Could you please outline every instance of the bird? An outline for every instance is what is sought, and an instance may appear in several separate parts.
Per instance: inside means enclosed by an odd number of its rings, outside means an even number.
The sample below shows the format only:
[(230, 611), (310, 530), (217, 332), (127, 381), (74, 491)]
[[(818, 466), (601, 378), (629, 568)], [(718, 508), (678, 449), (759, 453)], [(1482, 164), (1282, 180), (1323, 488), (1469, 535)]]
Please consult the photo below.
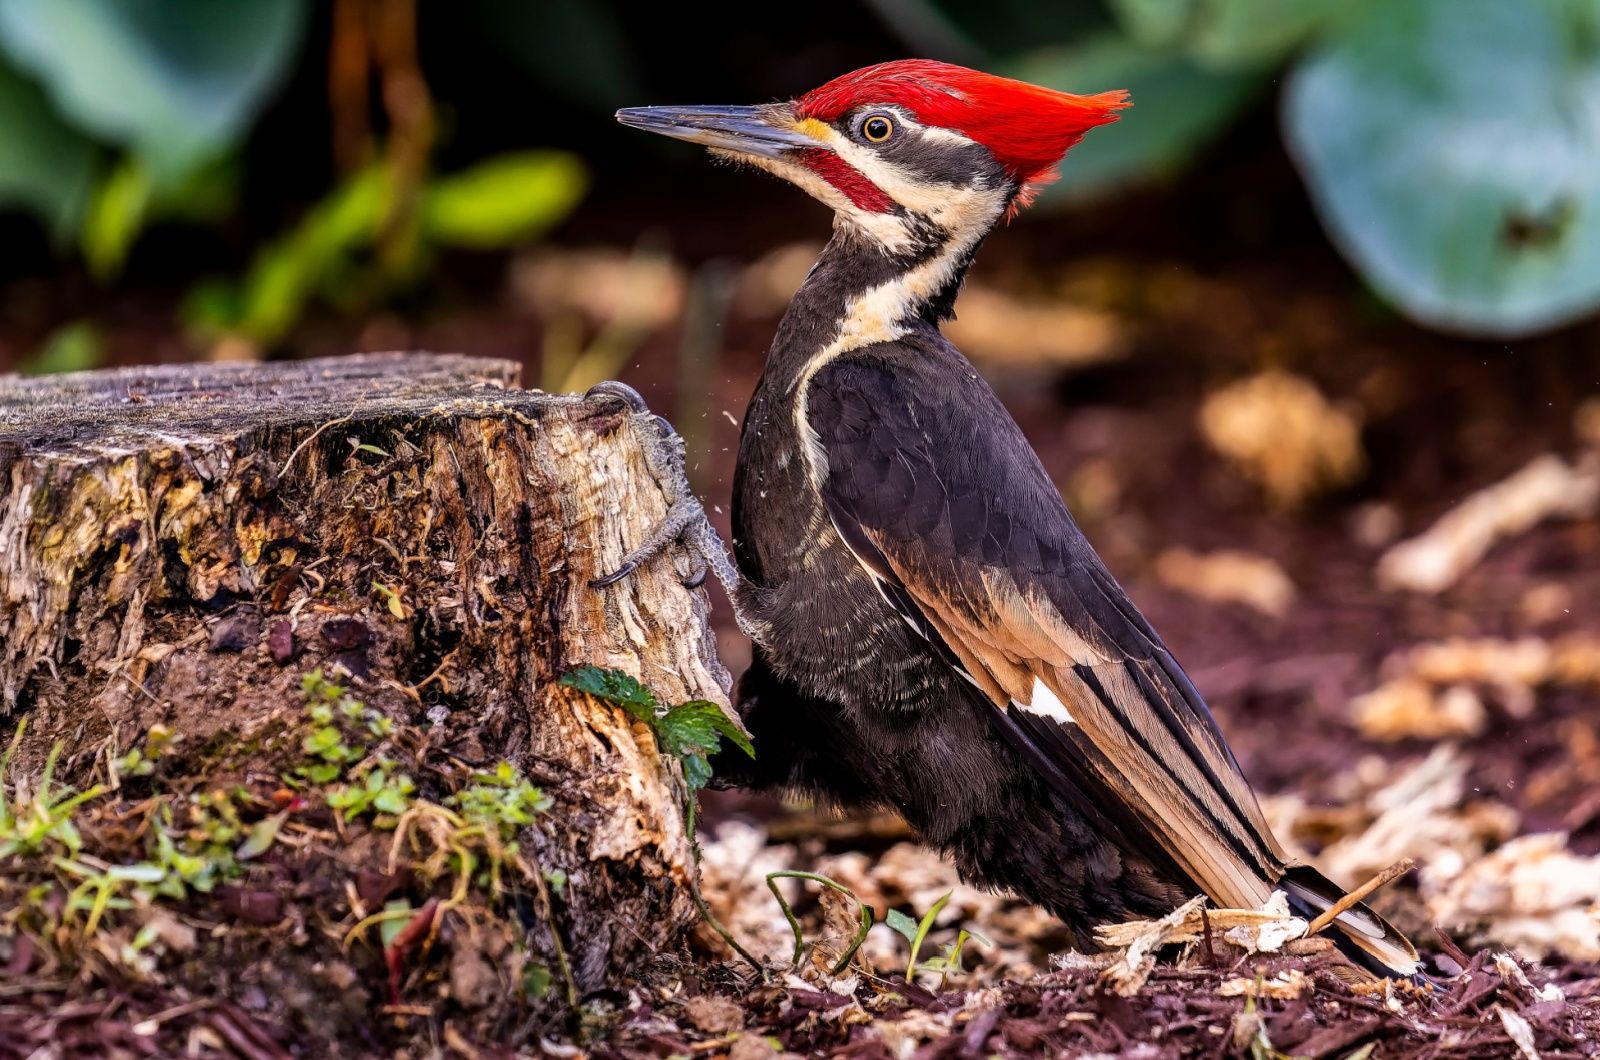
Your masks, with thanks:
[[(837, 806), (889, 807), (956, 863), (964, 878), (1041, 904), (1091, 949), (1096, 925), (1163, 915), (1200, 893), (1224, 908), (1259, 908), (1281, 889), (1294, 913), (1310, 920), (1345, 897), (1345, 891), (1280, 846), (1205, 699), (1086, 539), (1028, 440), (987, 381), (941, 332), (979, 245), (1056, 177), (1063, 157), (1091, 130), (1114, 121), (1130, 101), (1123, 90), (1078, 95), (933, 60), (905, 58), (851, 71), (789, 101), (750, 106), (634, 107), (616, 113), (621, 124), (706, 147), (715, 157), (774, 174), (833, 209), (833, 234), (782, 317), (743, 423), (733, 486), (734, 566), (684, 482), (659, 528), (596, 585), (611, 585), (676, 542), (693, 546), (723, 582), (754, 655), (734, 696), (757, 753), (741, 770), (724, 754), (716, 766), (740, 785), (804, 795)], [(1330, 927), (1356, 978), (1412, 977), (1420, 965), (1411, 942), (1360, 902), (1338, 913)]]

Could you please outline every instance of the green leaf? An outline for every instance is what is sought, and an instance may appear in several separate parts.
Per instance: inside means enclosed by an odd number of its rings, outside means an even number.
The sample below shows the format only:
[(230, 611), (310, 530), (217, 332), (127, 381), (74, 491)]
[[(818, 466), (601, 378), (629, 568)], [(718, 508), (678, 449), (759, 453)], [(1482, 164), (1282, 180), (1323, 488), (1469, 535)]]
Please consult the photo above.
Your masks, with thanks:
[(691, 792), (703, 789), (709, 782), (714, 774), (708, 760), (704, 755), (693, 752), (680, 754), (686, 783)]
[(921, 948), (938, 915), (949, 901), (954, 892), (948, 891), (931, 906), (918, 923), (914, 935), (911, 939), (911, 949), (905, 975), (908, 981), (912, 981)]
[(325, 784), (331, 782), (339, 776), (341, 771), (338, 764), (325, 762), (308, 765), (301, 769), (302, 774), (310, 781), (317, 784)]
[(884, 922), (892, 929), (903, 936), (909, 942), (915, 941), (918, 930), (918, 922), (906, 914), (896, 909), (889, 909)]
[(129, 865), (113, 865), (107, 871), (107, 876), (115, 880), (147, 884), (159, 883), (167, 877), (166, 867), (147, 862), (142, 862)]
[(422, 209), (423, 234), (439, 243), (480, 248), (498, 248), (534, 237), (566, 217), (581, 198), (588, 182), (582, 165), (574, 155), (552, 151), (528, 151), (489, 159), (465, 171), (438, 179), (428, 187)]
[(1127, 35), (1141, 46), (1181, 50), (1203, 66), (1215, 68), (1263, 67), (1275, 63), (1317, 33), (1367, 0), (1111, 0), (1111, 5)]
[(522, 977), (522, 990), (525, 998), (537, 1000), (545, 997), (549, 990), (552, 982), (552, 976), (550, 970), (542, 964), (531, 961), (525, 966)]
[(289, 67), (300, 45), (310, 4), (304, 0), (113, 0), (0, 0), (0, 46), (18, 66), (40, 79), (62, 114), (96, 137), (132, 147), (150, 167), (158, 183), (176, 180), (239, 141)]
[(35, 213), (59, 239), (76, 230), (89, 201), (100, 153), (91, 142), (61, 119), (37, 87), (0, 62), (0, 207), (19, 205)]
[(260, 856), (270, 850), (276, 839), (282, 825), (287, 819), (289, 811), (284, 811), (263, 819), (253, 826), (244, 842), (240, 845), (235, 854), (239, 861), (248, 861)]
[(720, 746), (719, 735), (727, 737), (750, 757), (754, 759), (755, 753), (748, 736), (717, 704), (703, 700), (687, 701), (673, 708), (657, 721), (656, 728), (663, 750), (670, 754), (678, 754), (687, 749), (696, 749), (713, 754)]
[(1256, 73), (1206, 72), (1181, 55), (1145, 49), (1112, 33), (1092, 38), (1070, 49), (1036, 51), (1000, 71), (1008, 75), (1070, 92), (1094, 92), (1114, 88), (1128, 88), (1133, 103), (1111, 128), (1093, 130), (1062, 161), (1060, 181), (1044, 188), (1044, 201), (1070, 202), (1172, 172), (1223, 129), (1266, 82)]
[(24, 359), (18, 367), (23, 374), (39, 375), (90, 370), (102, 364), (104, 359), (103, 342), (98, 328), (90, 322), (80, 320), (63, 326), (51, 334), (40, 348)]
[(559, 684), (581, 691), (622, 707), (635, 718), (654, 724), (658, 703), (653, 694), (633, 677), (619, 670), (603, 669), (590, 665), (584, 665), (566, 673), (559, 679)]
[(303, 748), (306, 753), (318, 755), (327, 755), (332, 752), (342, 744), (343, 738), (342, 734), (336, 726), (329, 725), (316, 728), (304, 738)]
[(386, 950), (409, 923), (409, 918), (398, 914), (411, 912), (413, 908), (409, 901), (402, 899), (391, 899), (385, 903), (383, 912), (392, 915), (381, 921), (379, 925), (380, 938)]
[(138, 235), (153, 222), (164, 219), (203, 222), (219, 220), (235, 203), (240, 170), (232, 158), (223, 158), (195, 170), (179, 183), (158, 188), (147, 165), (137, 157), (129, 154), (110, 170), (98, 184), (78, 236), (86, 262), (97, 279), (104, 280), (119, 273)]
[(148, 169), (130, 156), (115, 167), (97, 189), (80, 234), (81, 249), (91, 272), (100, 280), (109, 277), (120, 267), (146, 219), (152, 196), (153, 187)]
[(372, 243), (388, 209), (393, 191), (389, 172), (376, 165), (354, 174), (308, 213), (293, 232), (259, 253), (237, 294), (238, 319), (228, 325), (246, 336), (268, 343), (280, 340), (298, 321), (308, 300), (348, 267), (355, 253)]
[(409, 797), (415, 790), (414, 784), (409, 776), (402, 774), (396, 778), (392, 784), (386, 786), (378, 792), (373, 802), (374, 806), (379, 812), (396, 815), (406, 812), (410, 805)]
[(1284, 108), (1287, 137), (1330, 235), (1371, 284), (1409, 316), (1452, 332), (1510, 338), (1548, 329), (1589, 313), (1600, 303), (1600, 59), (1600, 6), (1580, 0), (1409, 0), (1370, 7), (1307, 60), (1289, 82)]

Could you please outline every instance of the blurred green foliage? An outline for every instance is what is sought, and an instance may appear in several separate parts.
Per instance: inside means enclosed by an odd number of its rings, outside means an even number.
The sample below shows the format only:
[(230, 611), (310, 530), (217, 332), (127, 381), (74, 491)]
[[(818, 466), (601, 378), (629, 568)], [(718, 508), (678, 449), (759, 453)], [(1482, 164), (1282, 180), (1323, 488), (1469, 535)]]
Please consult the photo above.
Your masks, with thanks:
[[(217, 188), (221, 160), (238, 145), (297, 54), (311, 6), (306, 0), (234, 0), (221, 4), (195, 0), (0, 0), (0, 200), (9, 199), (39, 211), (59, 238), (76, 234), (96, 273), (113, 273), (151, 211), (174, 215), (181, 203), (192, 217), (199, 204), (226, 208), (229, 187)], [(202, 173), (213, 177), (208, 195), (193, 195)]]
[(22, 374), (39, 375), (89, 370), (100, 366), (104, 359), (104, 343), (99, 331), (90, 321), (78, 320), (66, 324), (52, 332), (38, 348), (25, 358), (18, 368)]
[(403, 187), (391, 167), (374, 162), (348, 180), (310, 211), (290, 233), (262, 249), (241, 281), (210, 281), (197, 288), (186, 304), (185, 317), (191, 328), (214, 337), (234, 335), (264, 346), (280, 341), (315, 297), (341, 308), (366, 307), (424, 275), (432, 252), (441, 247), (495, 248), (535, 236), (567, 215), (584, 193), (587, 181), (582, 165), (568, 153), (532, 151), (492, 159), (460, 173), (428, 180), (421, 189), (420, 206), (408, 217)]
[[(1136, 103), (1115, 129), (1088, 137), (1069, 157), (1044, 203), (1070, 204), (1142, 181), (1172, 177), (1241, 115), (1280, 92), (1283, 135), (1332, 238), (1372, 287), (1412, 317), (1445, 330), (1507, 337), (1556, 326), (1600, 304), (1600, 0), (1086, 0), (1048, 5), (1022, 0), (865, 0), (911, 49), (1075, 91), (1128, 87)], [(306, 40), (331, 9), (305, 0), (0, 0), (0, 206), (29, 210), (102, 281), (117, 277), (140, 234), (157, 221), (219, 222), (238, 211), (242, 147), (276, 90), (300, 64), (322, 61)], [(241, 279), (205, 283), (189, 301), (188, 321), (203, 332), (279, 342), (311, 303), (362, 307), (420, 280), (439, 247), (502, 247), (539, 234), (573, 208), (586, 183), (576, 159), (542, 152), (487, 159), (448, 177), (433, 172), (434, 121), (428, 112), (409, 125), (390, 113), (391, 143), (340, 163), (353, 170), (290, 230), (266, 244)], [(630, 7), (582, 0), (466, 0), (454, 28), (599, 122), (612, 105), (652, 99), (629, 33)]]
[[(20, 206), (38, 215), (61, 244), (74, 243), (93, 276), (106, 281), (117, 276), (138, 236), (155, 221), (217, 222), (237, 208), (241, 148), (275, 90), (302, 57), (309, 21), (321, 8), (303, 0), (0, 0), (0, 206)], [(570, 155), (537, 150), (488, 159), (459, 173), (439, 176), (431, 168), (432, 130), (424, 96), (403, 150), (368, 164), (340, 183), (291, 230), (263, 247), (241, 279), (202, 282), (186, 301), (185, 322), (208, 337), (234, 336), (261, 345), (280, 342), (314, 300), (348, 308), (366, 307), (424, 276), (432, 254), (440, 247), (500, 248), (537, 235), (568, 214), (587, 187), (582, 165)], [(100, 358), (92, 332), (74, 324), (51, 338), (29, 362), (35, 371), (84, 367)]]
[(1372, 284), (1412, 316), (1445, 329), (1511, 337), (1587, 314), (1600, 302), (1600, 3), (1587, 0), (1408, 0), (1404, 4), (1373, 5), (1299, 65), (1285, 94), (1285, 129), (1318, 207), (1336, 241)]

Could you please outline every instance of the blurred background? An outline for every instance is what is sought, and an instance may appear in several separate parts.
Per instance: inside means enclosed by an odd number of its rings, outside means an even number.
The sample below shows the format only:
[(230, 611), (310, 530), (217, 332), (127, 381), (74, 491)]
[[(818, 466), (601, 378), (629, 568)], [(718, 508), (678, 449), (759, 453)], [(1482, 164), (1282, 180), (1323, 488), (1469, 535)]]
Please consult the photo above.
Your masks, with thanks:
[[(822, 0), (699, 16), (679, 5), (527, 0), (0, 0), (0, 368), (39, 373), (158, 361), (279, 358), (420, 347), (518, 359), (528, 385), (575, 391), (612, 376), (631, 382), (685, 434), (694, 482), (723, 528), (738, 424), (779, 316), (829, 229), (824, 209), (766, 177), (710, 164), (699, 151), (615, 125), (618, 105), (757, 102), (793, 96), (855, 66), (912, 55), (942, 58), (1079, 92), (1129, 88), (1135, 107), (1073, 151), (1056, 186), (982, 251), (949, 332), (1007, 399), (1096, 544), (1213, 700), (1251, 778), (1279, 796), (1284, 832), (1313, 850), (1371, 835), (1390, 801), (1415, 810), (1334, 868), (1352, 876), (1406, 853), (1436, 852), (1408, 923), (1504, 921), (1497, 939), (1553, 923), (1532, 950), (1600, 959), (1600, 710), (1600, 323), (1600, 5), (1592, 0)], [(1493, 891), (1466, 867), (1522, 834), (1562, 837), (1511, 859), (1579, 887)], [(730, 623), (723, 654), (736, 673), (747, 654)]]

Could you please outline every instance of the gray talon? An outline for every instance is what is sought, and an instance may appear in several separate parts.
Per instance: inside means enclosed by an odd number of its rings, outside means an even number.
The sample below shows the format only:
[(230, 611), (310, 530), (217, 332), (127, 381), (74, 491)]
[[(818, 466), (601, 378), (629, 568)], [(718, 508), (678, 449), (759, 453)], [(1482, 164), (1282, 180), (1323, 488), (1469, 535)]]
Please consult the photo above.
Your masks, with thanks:
[(625, 561), (618, 569), (606, 575), (590, 580), (589, 584), (590, 588), (605, 588), (626, 578), (636, 571), (638, 564), (630, 561)]
[(602, 397), (609, 397), (621, 401), (627, 405), (634, 414), (648, 412), (647, 404), (637, 390), (627, 384), (613, 380), (607, 380), (592, 386), (585, 394), (586, 400)]

